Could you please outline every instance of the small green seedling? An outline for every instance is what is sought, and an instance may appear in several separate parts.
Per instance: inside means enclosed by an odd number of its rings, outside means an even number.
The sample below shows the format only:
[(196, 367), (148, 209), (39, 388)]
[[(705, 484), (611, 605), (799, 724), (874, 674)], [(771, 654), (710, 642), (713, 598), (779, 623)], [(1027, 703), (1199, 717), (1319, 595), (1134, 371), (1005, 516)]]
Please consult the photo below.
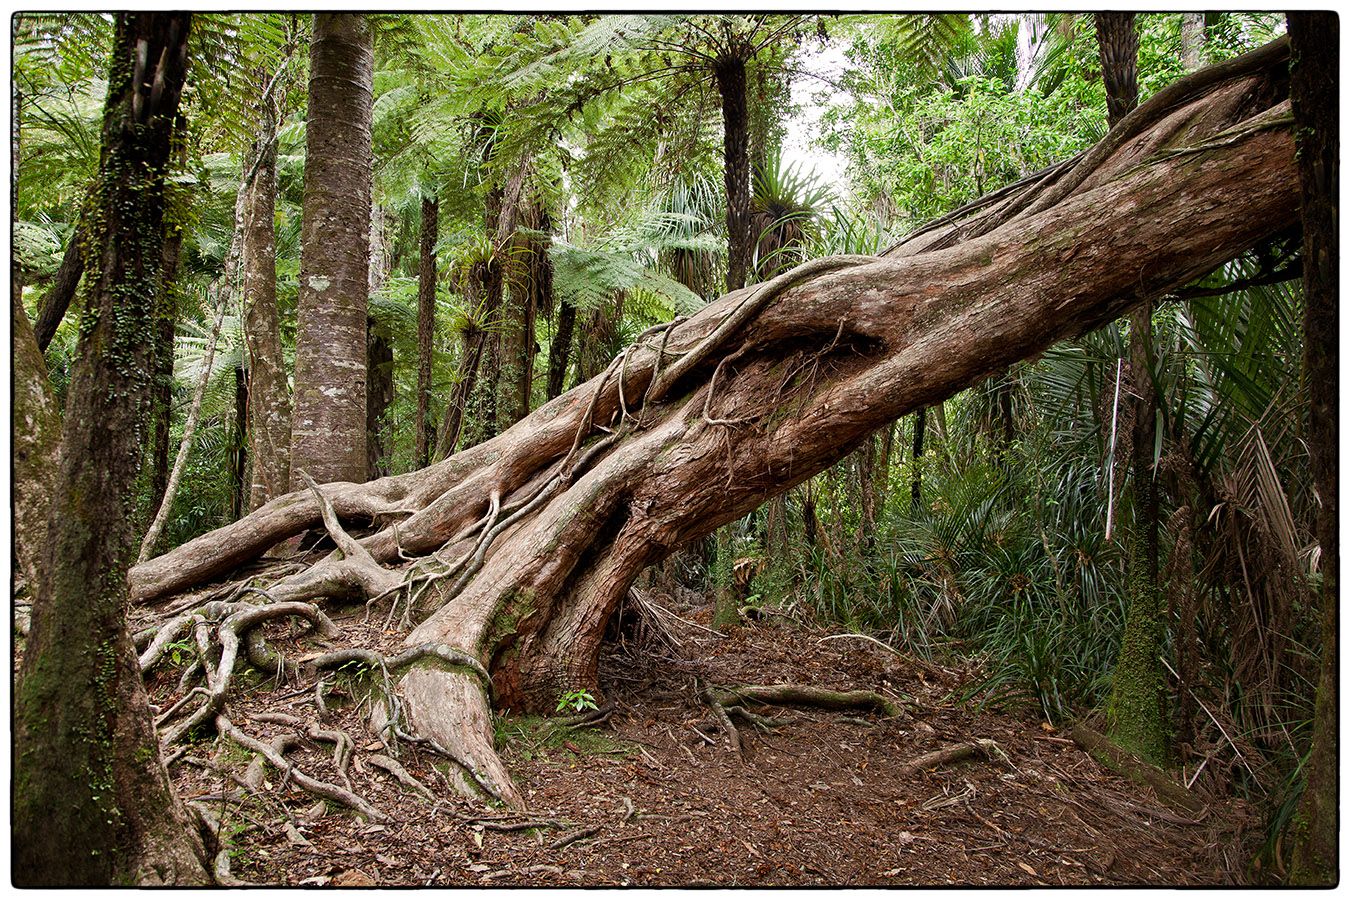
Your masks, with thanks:
[(594, 710), (598, 708), (595, 698), (588, 690), (578, 689), (564, 693), (558, 701), (555, 711), (559, 713), (570, 711), (578, 713), (589, 710)]

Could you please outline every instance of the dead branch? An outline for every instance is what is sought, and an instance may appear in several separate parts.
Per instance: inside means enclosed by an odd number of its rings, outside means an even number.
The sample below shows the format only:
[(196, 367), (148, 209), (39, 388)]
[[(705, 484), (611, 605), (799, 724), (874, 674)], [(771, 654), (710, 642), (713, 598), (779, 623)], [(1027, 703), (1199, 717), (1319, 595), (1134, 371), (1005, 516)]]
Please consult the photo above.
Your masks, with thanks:
[(903, 776), (911, 775), (923, 770), (936, 768), (979, 756), (995, 761), (1007, 762), (1008, 758), (1002, 749), (992, 739), (978, 739), (974, 741), (954, 744), (921, 755), (902, 766), (898, 773)]
[(596, 835), (601, 829), (601, 825), (594, 825), (578, 829), (562, 836), (547, 846), (547, 850), (557, 850), (576, 842)]
[(731, 688), (716, 689), (712, 694), (718, 702), (725, 706), (737, 704), (747, 700), (765, 705), (805, 706), (833, 710), (857, 709), (878, 712), (888, 716), (898, 716), (904, 711), (891, 700), (876, 692), (864, 690), (848, 691), (835, 691), (808, 685), (786, 684), (771, 685), (747, 685)]

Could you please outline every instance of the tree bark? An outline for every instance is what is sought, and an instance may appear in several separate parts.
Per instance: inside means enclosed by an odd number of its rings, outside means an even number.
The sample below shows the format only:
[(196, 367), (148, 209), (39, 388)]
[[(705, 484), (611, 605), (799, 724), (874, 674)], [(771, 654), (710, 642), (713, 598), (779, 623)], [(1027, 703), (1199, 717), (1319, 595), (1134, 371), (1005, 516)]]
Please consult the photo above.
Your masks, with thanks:
[(559, 300), (558, 317), (553, 340), (550, 345), (548, 378), (546, 391), (547, 399), (551, 400), (562, 394), (566, 373), (571, 355), (571, 348), (576, 318), (576, 308), (564, 298)]
[[(1152, 376), (1152, 303), (1148, 299), (1130, 312), (1129, 344), (1133, 415), (1131, 462), (1134, 497), (1134, 524), (1128, 546), (1129, 594), (1125, 628), (1107, 713), (1112, 737), (1124, 747), (1152, 763), (1161, 765), (1167, 753), (1162, 670), (1159, 659), (1166, 630), (1162, 595), (1158, 583), (1158, 496), (1153, 464), (1156, 430), (1156, 390)], [(1138, 104), (1137, 66), (1138, 42), (1133, 13), (1096, 13), (1096, 21), (1101, 65), (1107, 90), (1109, 124), (1114, 129)]]
[(234, 368), (235, 401), (230, 449), (229, 469), (231, 488), (231, 521), (240, 518), (247, 510), (249, 491), (247, 422), (249, 401), (248, 382), (245, 370), (241, 365)]
[(749, 118), (747, 106), (747, 81), (746, 60), (733, 54), (724, 54), (717, 59), (714, 70), (722, 104), (724, 135), (724, 178), (727, 204), (726, 219), (728, 251), (727, 291), (741, 289), (747, 280), (753, 243), (750, 213), (751, 196), (749, 154)]
[[(1063, 340), (1109, 322), (1144, 300), (1183, 285), (1296, 221), (1296, 176), (1280, 71), (1287, 61), (1287, 42), (1281, 41), (1158, 93), (1092, 150), (921, 229), (880, 256), (818, 259), (754, 289), (730, 293), (693, 316), (642, 336), (594, 380), (546, 404), (496, 438), (417, 473), (356, 485), (329, 485), (324, 491), (341, 519), (380, 523), (362, 542), (375, 566), (400, 565), (404, 555), (437, 553), (450, 570), (426, 590), (407, 646), (438, 642), (471, 654), (491, 672), (493, 703), (519, 710), (552, 709), (561, 692), (594, 684), (604, 624), (640, 570), (838, 462), (875, 430)], [(467, 780), (510, 804), (524, 802), (494, 752), (486, 686), (470, 671), (417, 667), (399, 681), (407, 727), (463, 761)], [(294, 493), (133, 571), (135, 597), (148, 601), (228, 571), (320, 520), (319, 504), (309, 493)], [(353, 577), (336, 587), (328, 576), (351, 562), (334, 558), (268, 588), (277, 600), (362, 591)]]
[(39, 351), (45, 353), (76, 294), (85, 269), (84, 245), (87, 239), (89, 227), (87, 223), (93, 201), (92, 193), (83, 203), (76, 226), (65, 249), (61, 264), (39, 307), (37, 321), (32, 325)]
[(368, 319), (367, 362), (368, 379), (367, 402), (367, 480), (389, 475), (383, 436), (386, 412), (394, 401), (394, 354), (388, 330), (373, 319)]
[(172, 401), (174, 382), (174, 352), (179, 303), (176, 280), (182, 245), (182, 228), (177, 223), (167, 224), (161, 259), (161, 284), (155, 316), (154, 361), (154, 381), (151, 412), (152, 432), (150, 459), (150, 498), (149, 509), (158, 510), (166, 491), (170, 473), (169, 450), (171, 441)]
[(924, 444), (927, 408), (919, 408), (915, 415), (911, 461), (912, 467), (911, 500), (911, 513), (917, 515), (922, 508), (922, 459), (924, 451)]
[(280, 116), (280, 98), (264, 96), (260, 105), (259, 133), (250, 156), (254, 161), (254, 177), (242, 187), (246, 192), (242, 230), (242, 248), (244, 335), (249, 375), (247, 429), (252, 468), (247, 509), (253, 510), (288, 490), (291, 417), (289, 389), (282, 349), (276, 291), (275, 215), (277, 146), (276, 133)]
[(418, 354), (416, 420), (414, 459), (416, 468), (424, 468), (430, 460), (431, 439), (435, 429), (430, 420), (430, 396), (432, 385), (435, 321), (436, 266), (435, 248), (438, 239), (439, 219), (439, 204), (435, 195), (422, 199), (419, 257), (418, 315), (417, 322)]
[(303, 486), (301, 471), (320, 481), (364, 482), (367, 470), (367, 303), (372, 160), (373, 34), (369, 19), (362, 14), (315, 14), (310, 60), (309, 101), (295, 373), (295, 402), (290, 448), (292, 490)]
[(12, 365), (13, 387), (12, 434), (14, 551), (17, 567), (27, 584), (30, 597), (36, 594), (50, 510), (58, 472), (61, 414), (50, 386), (44, 359), (37, 346), (18, 292), (12, 292)]
[(1305, 304), (1303, 384), (1309, 400), (1308, 444), (1318, 501), (1317, 536), (1321, 551), (1321, 660), (1306, 786), (1295, 821), (1295, 840), (1290, 883), (1332, 887), (1338, 880), (1338, 604), (1339, 600), (1338, 487), (1338, 191), (1339, 187), (1337, 78), (1339, 58), (1339, 23), (1336, 13), (1289, 13), (1288, 26), (1295, 61), (1291, 75), (1291, 93), (1297, 139), (1304, 243), (1303, 270)]
[(1182, 14), (1181, 31), (1182, 63), (1188, 73), (1194, 71), (1202, 66), (1206, 37), (1205, 12), (1186, 12)]
[(190, 15), (134, 12), (118, 15), (103, 127), (103, 148), (98, 191), (101, 214), (90, 235), (91, 285), (69, 394), (61, 447), (61, 470), (48, 522), (47, 556), (16, 692), (13, 818), (13, 879), (21, 886), (206, 883), (201, 847), (173, 793), (162, 762), (137, 659), (125, 621), (126, 571), (134, 547), (133, 504), (149, 400), (153, 298), (158, 294), (164, 225), (164, 178), (169, 164), (171, 131), (185, 81)]

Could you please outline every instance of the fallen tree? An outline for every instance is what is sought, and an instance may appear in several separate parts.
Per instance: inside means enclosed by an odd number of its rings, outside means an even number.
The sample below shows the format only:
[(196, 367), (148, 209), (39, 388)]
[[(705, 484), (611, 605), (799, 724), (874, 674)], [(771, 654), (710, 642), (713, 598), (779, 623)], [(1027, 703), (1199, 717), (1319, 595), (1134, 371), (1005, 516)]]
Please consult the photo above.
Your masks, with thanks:
[[(135, 567), (130, 574), (133, 602), (159, 602), (223, 578), (172, 611), (232, 592), (242, 565), (252, 565), (249, 583), (272, 604), (346, 599), (384, 604), (408, 626), (405, 648), (441, 647), (405, 666), (387, 704), (374, 704), (376, 733), (411, 735), (458, 761), (469, 784), (517, 807), (524, 802), (493, 750), (490, 705), (549, 712), (565, 692), (595, 685), (598, 650), (606, 621), (642, 569), (837, 462), (883, 424), (951, 395), (1055, 343), (1109, 322), (1143, 300), (1164, 295), (1297, 223), (1297, 185), (1287, 92), (1288, 42), (1280, 41), (1172, 85), (1135, 110), (1089, 151), (982, 199), (913, 233), (879, 257), (832, 257), (807, 263), (764, 284), (727, 294), (693, 316), (650, 329), (616, 358), (602, 375), (551, 401), (498, 436), (423, 470), (363, 484), (318, 485), (273, 500), (248, 516)], [(273, 545), (322, 524), (338, 549), (306, 570), (276, 578), (254, 565)], [(214, 717), (222, 699), (204, 691)]]

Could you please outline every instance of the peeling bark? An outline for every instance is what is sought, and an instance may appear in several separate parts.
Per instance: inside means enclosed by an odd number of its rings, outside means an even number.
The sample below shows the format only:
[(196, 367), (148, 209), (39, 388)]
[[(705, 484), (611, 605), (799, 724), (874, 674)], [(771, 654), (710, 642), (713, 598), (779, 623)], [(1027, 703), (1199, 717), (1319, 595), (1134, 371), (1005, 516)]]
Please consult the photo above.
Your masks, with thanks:
[[(1103, 325), (1144, 301), (1192, 280), (1295, 222), (1297, 183), (1280, 71), (1287, 61), (1287, 42), (1278, 42), (1215, 71), (1209, 69), (1159, 94), (1126, 118), (1099, 147), (920, 229), (879, 257), (836, 257), (813, 261), (755, 288), (732, 292), (689, 318), (653, 328), (624, 350), (599, 377), (549, 402), (501, 434), (417, 473), (324, 488), (338, 518), (376, 525), (360, 542), (376, 569), (403, 579), (420, 621), (405, 646), (434, 643), (475, 657), (492, 673), (491, 702), (518, 710), (550, 709), (565, 691), (594, 684), (603, 626), (641, 570), (841, 460), (878, 428), (1003, 370), (1055, 342)], [(416, 665), (400, 681), (408, 729), (466, 761), (465, 779), (511, 803), (523, 802), (492, 748), (488, 695), (473, 672)], [(237, 522), (137, 567), (130, 578), (137, 600), (150, 601), (227, 572), (320, 520), (320, 504), (308, 494), (289, 494)], [(313, 597), (362, 591), (353, 571), (338, 587), (318, 578), (352, 562), (336, 556), (278, 584), (290, 590), (304, 576)]]

